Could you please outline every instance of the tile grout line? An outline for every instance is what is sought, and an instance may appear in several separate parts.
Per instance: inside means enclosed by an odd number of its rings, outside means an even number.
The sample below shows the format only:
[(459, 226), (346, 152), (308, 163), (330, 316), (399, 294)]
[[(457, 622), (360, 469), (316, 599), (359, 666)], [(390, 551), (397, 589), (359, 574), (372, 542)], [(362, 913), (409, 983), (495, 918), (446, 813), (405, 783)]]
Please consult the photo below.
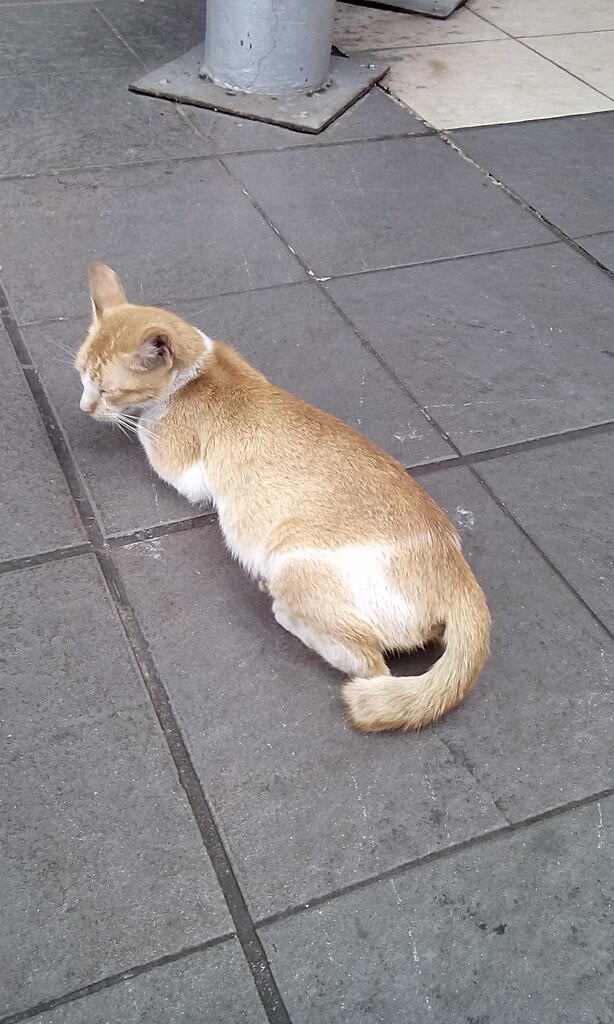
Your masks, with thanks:
[(614, 795), (614, 787), (608, 788), (576, 799), (527, 817), (518, 821), (513, 821), (456, 843), (422, 855), (378, 873), (337, 888), (303, 903), (291, 906), (256, 919), (256, 927), (260, 929), (298, 916), (314, 908), (322, 906), (339, 898), (370, 887), (392, 878), (396, 879), (424, 865), (448, 859), (470, 849), (484, 845), (532, 827), (542, 822), (558, 818), (584, 807), (589, 806)]
[[(165, 687), (158, 673), (145, 636), (129, 601), (94, 509), (53, 410), (36, 371), (23, 370), (24, 374), (91, 545), (131, 651), (159, 722), (178, 775), (214, 870), (269, 1024), (290, 1024), (290, 1019), (275, 980), (263, 946), (258, 935), (205, 793), (193, 765)], [(6, 330), (20, 360), (29, 355), (13, 316), (3, 288), (0, 283), (0, 314)]]
[[(129, 63), (113, 65), (101, 65), (80, 70), (75, 68), (70, 71), (66, 69), (43, 69), (36, 71), (18, 71), (0, 72), (0, 82), (12, 80), (27, 80), (45, 78), (71, 77), (72, 79), (103, 72), (116, 72), (134, 69), (134, 60)], [(75, 3), (86, 2), (86, 0), (49, 0), (51, 4)], [(38, 7), (36, 0), (25, 0), (29, 6)], [(0, 0), (0, 14), (7, 7), (12, 5), (2, 3)]]
[[(496, 494), (476, 468), (474, 462), (467, 460), (455, 443), (435, 418), (426, 411), (412, 392), (388, 366), (377, 350), (358, 330), (351, 320), (331, 298), (333, 305), (344, 317), (368, 350), (373, 352), (387, 368), (399, 385), (425, 416), (441, 437), (454, 451), (459, 465), (464, 465), (495, 504), (517, 528), (554, 573), (610, 638), (614, 639), (614, 634), (598, 614), (582, 596), (564, 574)], [(485, 458), (476, 462), (488, 460)]]
[(38, 567), (44, 565), (68, 560), (72, 558), (87, 554), (91, 554), (92, 548), (88, 541), (80, 544), (58, 548), (32, 555), (12, 558), (0, 561), (0, 575), (11, 572)]
[[(299, 916), (308, 911), (393, 878), (398, 878), (424, 865), (444, 860), (477, 846), (482, 846), (522, 831), (542, 822), (558, 818), (586, 806), (590, 806), (614, 795), (614, 787), (610, 787), (516, 821), (508, 821), (503, 825), (454, 844), (419, 856), (378, 873), (329, 891), (304, 903), (296, 904), (256, 919), (254, 925), (257, 930)], [(86, 996), (156, 969), (167, 964), (181, 961), (195, 954), (223, 944), (237, 937), (235, 932), (229, 932), (200, 944), (180, 950), (123, 971), (0, 1019), (0, 1024), (20, 1024), (41, 1013), (80, 999)]]
[[(495, 256), (560, 245), (562, 239), (555, 238), (503, 249), (486, 250), (449, 256), (438, 257), (405, 264), (394, 264), (383, 267), (362, 269), (319, 278), (309, 271), (308, 277), (300, 280), (269, 284), (249, 289), (244, 288), (212, 293), (208, 295), (179, 299), (175, 302), (190, 305), (212, 303), (215, 299), (254, 294), (286, 288), (304, 287), (316, 282), (339, 281), (392, 271), (409, 270), (420, 267), (481, 258), (490, 255)], [(87, 318), (85, 314), (73, 313), (67, 316), (59, 316), (33, 320), (16, 320), (16, 325), (23, 330), (61, 323), (76, 323)], [(169, 303), (153, 298), (161, 308), (168, 309)], [(614, 229), (610, 229), (598, 234), (607, 234), (614, 233)], [(206, 306), (198, 312), (205, 312)], [(284, 245), (288, 244), (282, 239)]]
[(112, 22), (102, 12), (96, 4), (93, 9), (112, 34), (113, 34), (145, 70), (146, 68), (145, 63), (139, 55), (126, 40)]
[[(289, 244), (278, 227), (267, 215), (239, 178), (237, 178), (220, 157), (220, 163), (231, 177), (238, 185), (264, 220), (272, 229), (322, 291), (333, 307), (355, 334), (365, 349), (372, 354), (414, 404), (459, 460), (463, 459), (462, 452), (441, 425), (420, 403), (413, 393), (388, 364), (376, 348), (358, 329), (351, 319), (332, 297), (307, 263)], [(614, 635), (601, 618), (581, 596), (573, 585), (498, 497), (471, 463), (466, 463), (467, 467), (482, 488), (502, 511), (516, 526), (550, 568), (589, 613), (595, 622), (614, 640)], [(458, 146), (444, 139), (463, 159), (467, 159)], [(527, 206), (531, 213), (548, 223), (532, 207)], [(486, 173), (480, 168), (482, 174)]]
[[(430, 462), (402, 467), (414, 478), (421, 479), (440, 472), (457, 468), (469, 468), (473, 465), (496, 460), (522, 453), (565, 444), (588, 437), (606, 435), (614, 432), (614, 420), (554, 434), (459, 456), (455, 455)], [(152, 540), (168, 538), (180, 533), (203, 528), (215, 520), (216, 512), (212, 509), (196, 515), (164, 524), (141, 528), (128, 533), (105, 536), (105, 546), (113, 551)], [(84, 554), (93, 553), (92, 545), (87, 542), (80, 545), (56, 549), (38, 554), (0, 561), (0, 574), (32, 568), (55, 561), (61, 561)]]
[[(464, 468), (487, 461), (494, 461), (505, 457), (568, 443), (588, 437), (612, 433), (614, 429), (614, 420), (572, 430), (460, 456), (453, 456), (430, 462), (402, 467), (412, 476), (420, 479), (438, 472), (458, 468)], [(212, 509), (190, 517), (150, 527), (140, 528), (128, 533), (105, 536), (105, 545), (112, 550), (125, 548), (155, 539), (162, 539), (195, 529), (203, 528), (216, 519), (216, 512)], [(82, 544), (55, 549), (37, 554), (16, 557), (0, 561), (0, 575), (93, 553), (93, 549), (89, 541)]]
[(199, 953), (208, 951), (237, 937), (233, 931), (215, 938), (154, 959), (101, 979), (97, 981), (41, 1002), (35, 1005), (0, 1018), (0, 1024), (20, 1024), (41, 1014), (80, 1000), (128, 980), (148, 973), (158, 968), (181, 961)]
[[(251, 156), (308, 150), (316, 150), (388, 141), (432, 138), (437, 135), (437, 130), (423, 122), (427, 130), (417, 134), (407, 132), (389, 133), (363, 138), (336, 140), (262, 148), (229, 150), (222, 153), (214, 152), (206, 152), (173, 157), (159, 157), (112, 163), (86, 164), (52, 167), (30, 172), (19, 172), (12, 174), (0, 174), (0, 183), (5, 182), (26, 181), (44, 178), (55, 177), (59, 174), (91, 173), (127, 169), (135, 167), (153, 167), (165, 164), (179, 164), (200, 161), (210, 161), (223, 157)], [(206, 138), (195, 123), (190, 120), (190, 127), (206, 142)], [(158, 100), (166, 103), (169, 109), (182, 106), (179, 102)], [(33, 76), (0, 76), (0, 83), (4, 78)], [(144, 94), (133, 95), (153, 99)], [(70, 0), (76, 3), (82, 0)], [(58, 3), (62, 0), (52, 0)], [(404, 108), (407, 114), (409, 108)]]
[[(419, 479), (441, 472), (458, 468), (469, 468), (473, 465), (550, 447), (561, 445), (586, 438), (614, 432), (614, 420), (604, 423), (576, 429), (465, 455), (449, 457), (436, 461), (402, 467), (413, 477)], [(194, 516), (150, 527), (141, 528), (125, 534), (105, 536), (105, 545), (113, 551), (152, 540), (168, 538), (178, 534), (205, 527), (215, 520), (216, 512), (212, 509)], [(68, 559), (93, 552), (92, 545), (87, 542), (80, 545), (56, 549), (38, 554), (0, 561), (0, 575)]]
[(538, 543), (516, 518), (501, 499), (495, 493), (492, 488), (474, 466), (468, 466), (469, 470), (489, 496), (506, 516), (517, 528), (554, 573), (563, 583), (576, 599), (584, 608), (610, 639), (614, 640), (614, 632), (601, 617), (581, 595), (576, 588), (567, 578), (552, 559), (545, 553)]
[[(614, 98), (609, 96), (600, 89), (587, 82), (578, 75), (543, 54), (532, 46), (527, 43), (526, 39), (537, 38), (544, 38), (544, 36), (515, 36), (506, 30), (497, 25), (482, 14), (472, 11), (475, 14), (484, 22), (504, 33), (508, 40), (518, 43), (531, 52), (539, 56), (552, 65), (582, 84), (587, 88), (601, 96), (607, 100), (614, 106)], [(575, 35), (582, 33), (557, 33), (556, 36)], [(567, 116), (581, 116), (581, 111), (576, 114)]]
[[(547, 56), (529, 44), (526, 38), (517, 38), (515, 41), (519, 43), (529, 51), (537, 55), (593, 92), (607, 100), (611, 105), (610, 109), (614, 109), (614, 97), (610, 96), (594, 85), (588, 82), (570, 69), (557, 62), (551, 57)], [(526, 37), (530, 39), (536, 37)]]
[[(450, 136), (450, 131), (459, 132), (477, 129), (444, 129), (437, 132), (437, 136), (461, 158), (477, 170), (521, 208), (531, 214), (549, 229), (555, 236), (558, 241), (565, 244), (584, 258), (595, 267), (607, 274), (610, 278), (614, 278), (614, 270), (602, 263), (555, 223), (549, 219), (503, 181), (464, 151), (460, 143)], [(500, 126), (479, 126), (477, 128), (499, 127)], [(607, 229), (600, 234), (608, 234)], [(588, 234), (585, 238), (592, 237)], [(599, 113), (609, 113), (605, 111)]]
[[(547, 812), (544, 814), (530, 819), (526, 819), (526, 821), (521, 823), (517, 823), (504, 827), (500, 830), (498, 830), (493, 833), (488, 833), (482, 836), (475, 837), (471, 840), (467, 840), (467, 845), (472, 845), (475, 843), (483, 841), (488, 841), (496, 836), (506, 834), (507, 832), (514, 831), (518, 828), (524, 826), (532, 824), (536, 821), (543, 820), (544, 818), (551, 817), (555, 814), (563, 813), (565, 811), (584, 804), (584, 803), (588, 803), (601, 798), (605, 796), (609, 795), (609, 791), (604, 791), (604, 792), (584, 799), (580, 801), (573, 802), (561, 808), (556, 809), (551, 812)], [(408, 869), (413, 866), (417, 864), (423, 863), (427, 860), (434, 859), (438, 859), (441, 857), (446, 855), (448, 851), (453, 852), (463, 848), (465, 844), (461, 844), (454, 847), (449, 847), (442, 851), (439, 851), (433, 854), (427, 855), (427, 858), (422, 858), (412, 862), (405, 867), (401, 868), (394, 869), (394, 871), (399, 871)], [(460, 464), (473, 457), (469, 456), (462, 456), (460, 452), (452, 444), (444, 433), (444, 437), (453, 449), (458, 451), (458, 458), (449, 459), (444, 461), (449, 465), (455, 465)], [(343, 892), (348, 891), (353, 891), (353, 889), (358, 887), (362, 887), (362, 883), (356, 883), (356, 885), (343, 890), (339, 890), (338, 893), (329, 894), (329, 897), (322, 897), (322, 902), (335, 897), (335, 895), (343, 894)], [(416, 467), (417, 470), (424, 469), (426, 472), (432, 468), (434, 470), (438, 468), (437, 464), (431, 464), (421, 467)], [(258, 922), (258, 926), (269, 923), (273, 920), (279, 919), (279, 916), (274, 916), (274, 917), (263, 919), (263, 922)], [(12, 1017), (5, 1020), (2, 1024), (9, 1024), (9, 1021), (27, 1019), (24, 1017), (20, 1017), (14, 1018)], [(599, 425), (595, 427), (581, 429), (578, 433), (584, 433), (586, 429), (593, 431), (599, 429)], [(543, 557), (543, 553), (539, 547), (532, 540), (527, 533), (527, 538), (531, 541), (539, 552)], [(502, 506), (504, 511), (505, 511), (516, 525), (522, 530), (522, 529), (511, 514), (507, 513), (507, 510)], [(562, 436), (564, 439), (564, 435), (554, 435), (551, 443), (555, 443)], [(488, 490), (487, 486), (480, 476), (476, 473), (477, 478), (480, 483)], [(414, 397), (410, 394), (409, 396), (420, 409), (422, 411), (421, 407)], [(552, 566), (560, 577), (569, 585), (565, 578), (557, 571), (555, 566)], [(389, 369), (375, 350), (373, 350), (375, 354), (379, 357), (384, 366), (389, 370)], [(298, 907), (292, 912), (300, 912), (304, 907)], [(330, 301), (330, 297), (324, 288), (322, 286), (322, 291), (325, 293)], [(348, 321), (351, 325), (355, 333), (357, 333), (359, 337), (361, 337), (351, 323), (351, 321)], [(117, 976), (117, 981), (123, 980), (124, 975)], [(33, 397), (39, 406), (36, 395), (33, 390)], [(496, 499), (496, 496), (491, 494), (491, 496), (499, 505), (498, 499)], [(140, 638), (146, 645), (146, 642), (141, 633)], [(197, 518), (201, 518), (206, 519), (211, 518), (208, 516), (204, 516), (202, 517), (194, 517)], [(25, 361), (29, 363), (29, 357), (26, 353), (26, 357)], [(521, 442), (522, 445), (531, 444), (531, 442)], [(22, 347), (21, 351), (22, 355), (25, 351), (25, 346)], [(587, 608), (591, 613), (594, 617), (594, 614), (590, 608), (586, 605)], [(383, 873), (382, 877), (388, 877), (388, 873)], [(370, 880), (372, 881), (378, 881), (380, 877)], [(312, 901), (309, 905), (313, 905), (318, 901)], [(14, 341), (14, 336), (15, 335), (11, 334), (11, 340)], [(17, 327), (13, 320), (13, 328)], [(68, 458), (72, 459), (72, 455), (68, 454)], [(137, 623), (137, 628), (140, 633), (140, 628)], [(113, 573), (115, 573), (115, 568), (113, 565)], [(252, 928), (256, 928), (255, 927), (252, 921)], [(52, 412), (51, 414), (51, 418), (54, 419)], [(291, 911), (286, 913), (290, 916)], [(281, 236), (283, 241), (283, 238), (279, 232), (276, 232)], [(98, 555), (101, 553), (97, 552), (95, 553)], [(367, 881), (363, 884), (369, 884)], [(46, 396), (44, 396), (45, 401), (46, 403)], [(480, 454), (481, 453), (476, 453), (476, 456)], [(27, 377), (29, 385), (30, 381)], [(507, 452), (503, 452), (503, 454), (507, 454)], [(274, 1018), (277, 1019), (284, 1019), (282, 1018)], [(105, 578), (107, 578), (106, 573), (105, 574)], [(580, 596), (576, 594), (577, 598)], [(20, 353), (18, 350), (18, 356)], [(61, 468), (64, 468), (63, 464)], [(106, 582), (109, 582), (108, 578)], [(164, 692), (162, 696), (165, 696)], [(282, 914), (287, 912), (281, 912)], [(201, 785), (198, 783), (199, 787)], [(213, 826), (215, 829), (215, 824)], [(172, 712), (169, 713), (172, 715)], [(361, 338), (361, 342), (363, 339)], [(434, 425), (438, 426), (437, 424)], [(121, 612), (120, 615), (121, 618)], [(140, 667), (140, 661), (139, 664)]]

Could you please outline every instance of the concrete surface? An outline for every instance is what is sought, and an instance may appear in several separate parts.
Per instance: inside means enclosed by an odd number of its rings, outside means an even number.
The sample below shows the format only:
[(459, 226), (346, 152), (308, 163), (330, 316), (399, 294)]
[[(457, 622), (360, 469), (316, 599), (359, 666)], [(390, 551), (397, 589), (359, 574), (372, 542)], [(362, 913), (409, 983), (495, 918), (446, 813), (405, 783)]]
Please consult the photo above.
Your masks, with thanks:
[[(3, 381), (0, 509), (1, 695), (0, 1023), (75, 1024), (265, 1024), (609, 1024), (614, 1018), (614, 846), (612, 512), (614, 493), (614, 271), (611, 178), (614, 113), (454, 132), (452, 146), (377, 89), (317, 139), (127, 94), (126, 81), (195, 44), (202, 33), (194, 0), (0, 2), (0, 128), (0, 360)], [(108, 260), (123, 277), (132, 298), (169, 305), (211, 334), (230, 340), (274, 380), (356, 425), (413, 471), (454, 520), (493, 609), (493, 652), (481, 681), (461, 709), (421, 735), (360, 737), (343, 724), (337, 674), (275, 625), (265, 598), (228, 558), (209, 510), (193, 508), (153, 478), (137, 445), (78, 413), (79, 382), (69, 364), (90, 315), (84, 265), (92, 259)], [(396, 669), (418, 673), (425, 662), (413, 657)]]

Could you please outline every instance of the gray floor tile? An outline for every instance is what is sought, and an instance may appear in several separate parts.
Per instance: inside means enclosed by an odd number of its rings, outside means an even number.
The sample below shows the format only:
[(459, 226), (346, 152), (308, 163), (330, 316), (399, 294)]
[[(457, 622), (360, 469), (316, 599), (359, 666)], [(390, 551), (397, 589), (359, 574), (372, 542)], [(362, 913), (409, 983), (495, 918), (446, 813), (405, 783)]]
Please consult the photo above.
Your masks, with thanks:
[(136, 672), (92, 558), (86, 557), (6, 575), (2, 578), (4, 689), (2, 700), (3, 861), (0, 897), (3, 926), (0, 941), (0, 1003), (3, 1013), (11, 1013), (157, 957), (230, 931), (230, 919), (160, 730)]
[(81, 172), (65, 172), (58, 176), (4, 182), (0, 195), (0, 258), (4, 279), (19, 320), (24, 321), (89, 312), (85, 265), (92, 259), (100, 259), (116, 268), (134, 301), (155, 302), (170, 301), (297, 280), (306, 277), (297, 262), (215, 160), (192, 161)]
[(612, 542), (612, 509), (614, 505), (614, 464), (612, 458), (614, 434), (607, 434), (513, 455), (479, 465), (479, 471), (506, 506), (594, 610), (610, 627), (614, 628), (614, 548)]
[[(73, 730), (85, 716), (92, 720), (105, 714), (117, 717), (137, 707), (145, 708), (145, 691), (121, 642), (120, 628), (110, 604), (102, 577), (90, 555), (3, 575), (1, 580), (7, 660), (5, 664), (3, 722), (9, 734), (6, 747), (42, 746), (49, 731)], [(101, 633), (113, 641), (101, 645)], [(14, 683), (9, 691), (8, 676)], [(40, 602), (35, 601), (40, 589)]]
[(32, 1018), (32, 1024), (159, 1024), (259, 1024), (266, 1024), (266, 1018), (238, 943), (230, 941), (112, 986), (85, 998)]
[(326, 286), (348, 316), (463, 452), (470, 452), (611, 420), (614, 412), (611, 347), (614, 295), (608, 276), (562, 244), (356, 277), (332, 282)]
[(0, 374), (2, 381), (2, 402), (0, 406), (0, 427), (3, 433), (0, 454), (0, 561), (34, 555), (85, 541), (85, 537), (62, 473), (48, 440), (37, 410), (4, 331), (0, 327)]
[(261, 122), (251, 121), (184, 105), (183, 110), (203, 134), (212, 151), (220, 153), (256, 149), (280, 149), (297, 146), (323, 145), (390, 135), (426, 135), (430, 129), (380, 89), (375, 87), (321, 133), (317, 135), (298, 132)]
[[(346, 420), (407, 465), (412, 465), (447, 456), (450, 450), (374, 357), (369, 354), (315, 285), (306, 284), (205, 300), (199, 303), (178, 303), (174, 308), (210, 335), (231, 340), (242, 353), (274, 381)], [(71, 449), (101, 515), (107, 535), (118, 535), (187, 518), (204, 510), (188, 503), (155, 477), (138, 442), (89, 419), (79, 409), (80, 383), (64, 349), (75, 350), (84, 335), (86, 323), (71, 321), (26, 328), (23, 334), (60, 420)]]
[(611, 755), (613, 741), (614, 695), (610, 682), (614, 661), (614, 644), (469, 473), (467, 470), (442, 470), (424, 479), (424, 485), (460, 527), (465, 549), (488, 596), (494, 623), (491, 644), (492, 655), (479, 684), (462, 707), (442, 721), (436, 732), (481, 785), (494, 796), (497, 806), (513, 822), (614, 785), (614, 766)]
[(137, 68), (97, 69), (79, 79), (77, 94), (74, 75), (70, 73), (26, 76), (3, 79), (0, 91), (0, 134), (4, 142), (0, 153), (0, 175), (27, 174), (52, 168), (89, 167), (205, 154), (210, 149), (192, 128), (178, 113), (173, 104), (130, 93), (127, 86), (138, 72)]
[(347, 1024), (416, 1024), (420, 1022), (483, 1024), (604, 1024), (614, 1018), (614, 988), (611, 969), (613, 935), (611, 914), (612, 840), (614, 833), (614, 802), (612, 798), (416, 869), (263, 929), (262, 935), (276, 977), (294, 1024)]
[(451, 133), (453, 138), (462, 151), (511, 188), (549, 220), (571, 236), (604, 230), (614, 226), (614, 207), (610, 199), (614, 188), (614, 112), (463, 130)]
[(232, 296), (220, 296), (195, 305), (187, 304), (178, 310), (211, 336), (227, 340), (273, 382), (350, 424), (407, 466), (450, 456), (451, 450), (378, 361), (360, 342), (352, 330), (315, 285), (299, 285)]
[[(134, 63), (134, 57), (109, 26), (107, 26), (92, 5), (80, 3), (16, 4), (0, 6), (0, 45), (1, 75), (27, 74), (68, 70), (75, 74), (99, 67), (119, 67)], [(75, 79), (75, 90), (79, 89), (79, 81)]]
[(227, 162), (286, 238), (318, 276), (334, 275), (547, 241), (553, 236), (544, 226), (510, 200), (438, 138), (407, 139), (232, 157)]
[[(274, 623), (268, 601), (226, 554), (214, 521), (200, 529), (158, 540), (155, 545), (135, 545), (114, 555), (171, 697), (194, 762), (206, 788), (252, 910), (257, 917), (300, 902), (501, 825), (504, 819), (462, 765), (454, 761), (434, 730), (417, 735), (360, 736), (345, 726), (339, 698), (341, 677)], [(479, 690), (472, 705), (474, 717), (482, 714)], [(408, 670), (420, 671), (421, 661), (414, 659)]]
[(605, 266), (614, 272), (614, 231), (577, 239), (580, 245), (585, 249)]
[(205, 28), (205, 5), (199, 0), (177, 0), (173, 2), (166, 0), (147, 0), (137, 3), (132, 0), (105, 0), (101, 7), (105, 17), (115, 28), (127, 43), (149, 67), (154, 68), (189, 50), (204, 40)]

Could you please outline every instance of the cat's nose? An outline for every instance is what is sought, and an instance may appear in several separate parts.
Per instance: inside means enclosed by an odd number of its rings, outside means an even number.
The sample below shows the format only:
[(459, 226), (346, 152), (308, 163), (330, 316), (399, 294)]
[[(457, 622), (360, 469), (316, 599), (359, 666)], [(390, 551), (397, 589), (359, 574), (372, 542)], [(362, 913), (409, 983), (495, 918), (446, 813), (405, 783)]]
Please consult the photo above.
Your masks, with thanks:
[(87, 394), (84, 392), (81, 398), (80, 403), (80, 407), (81, 411), (90, 414), (94, 412), (97, 406), (97, 398)]

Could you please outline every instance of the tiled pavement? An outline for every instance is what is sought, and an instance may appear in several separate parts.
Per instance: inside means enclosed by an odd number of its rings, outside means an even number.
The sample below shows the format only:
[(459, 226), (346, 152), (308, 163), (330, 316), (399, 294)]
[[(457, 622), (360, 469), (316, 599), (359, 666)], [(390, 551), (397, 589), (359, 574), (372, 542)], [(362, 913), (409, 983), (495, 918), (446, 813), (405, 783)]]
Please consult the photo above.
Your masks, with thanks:
[[(2, 866), (0, 870), (0, 1021), (45, 1024), (283, 1024), (610, 1024), (614, 1019), (613, 841), (614, 837), (612, 519), (614, 491), (614, 113), (436, 135), (377, 90), (317, 139), (129, 95), (129, 77), (193, 45), (201, 29), (185, 30), (192, 0), (0, 3), (0, 276), (2, 283), (0, 501)], [(212, 516), (190, 507), (153, 478), (135, 444), (83, 418), (69, 355), (82, 338), (88, 312), (84, 263), (93, 257), (115, 265), (134, 298), (170, 304), (212, 334), (226, 337), (274, 379), (357, 426), (415, 471), (460, 527), (468, 555), (487, 591), (494, 615), (493, 655), (480, 683), (461, 709), (421, 735), (361, 737), (344, 727), (335, 673), (275, 625), (265, 599), (226, 556)]]
[(555, 117), (614, 109), (614, 4), (607, 0), (469, 0), (444, 21), (380, 7), (338, 2), (334, 41), (344, 53), (358, 54), (388, 63), (391, 67), (384, 86), (438, 130)]

